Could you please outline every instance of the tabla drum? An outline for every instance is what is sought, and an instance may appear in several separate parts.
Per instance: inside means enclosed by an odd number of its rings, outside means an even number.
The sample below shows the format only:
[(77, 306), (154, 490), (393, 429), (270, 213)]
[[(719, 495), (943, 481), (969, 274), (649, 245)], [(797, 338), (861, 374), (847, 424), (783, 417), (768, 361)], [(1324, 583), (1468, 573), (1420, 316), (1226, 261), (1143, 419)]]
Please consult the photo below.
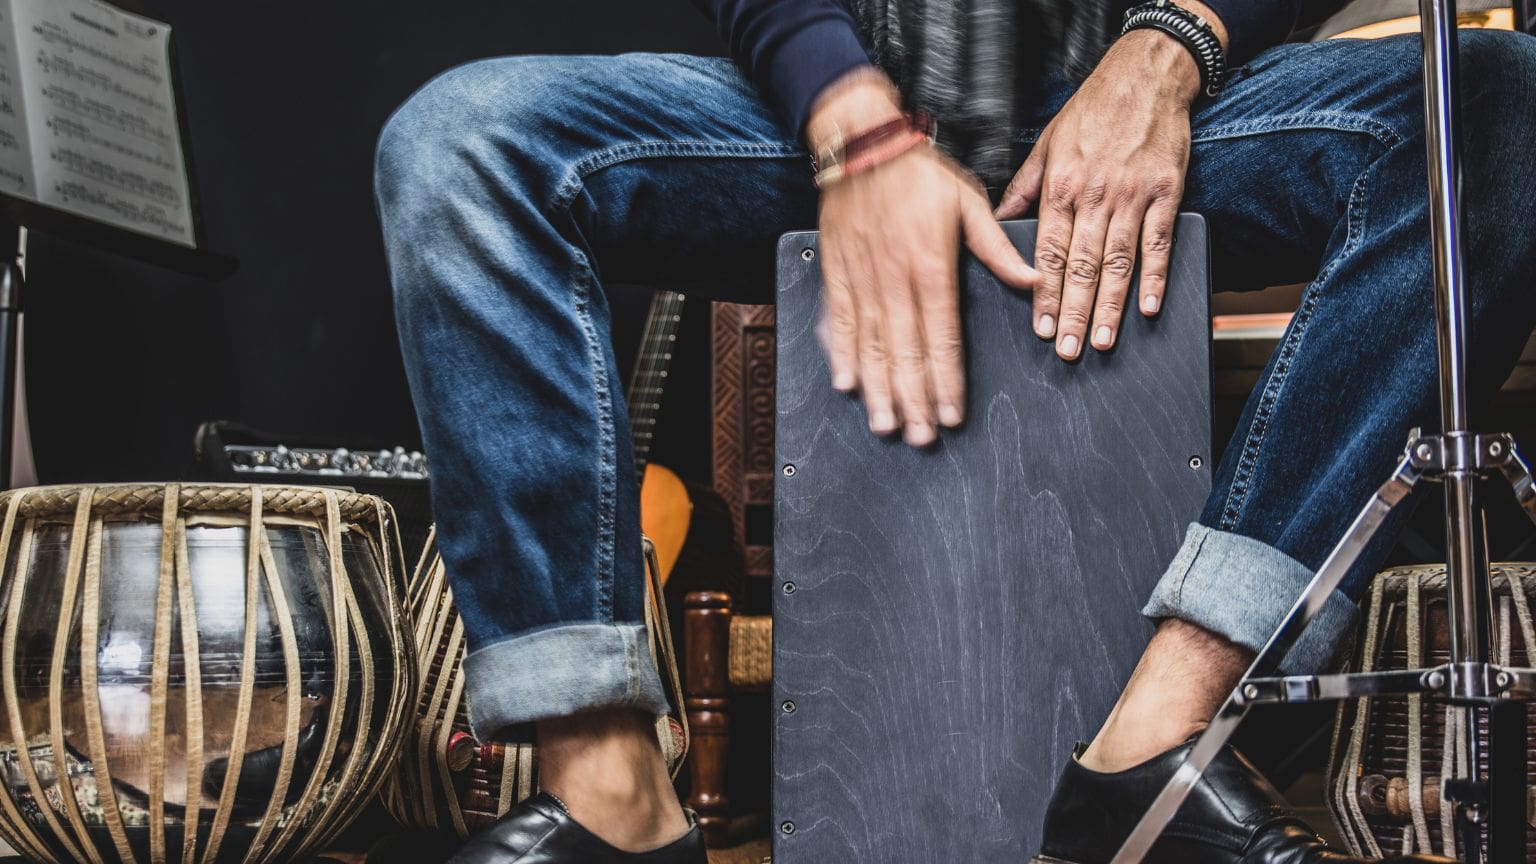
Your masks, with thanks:
[(413, 693), (414, 661), (397, 615), (392, 580), (401, 567), (391, 508), (379, 498), (319, 488), (174, 484), (53, 487), (13, 490), (0, 496), (0, 835), (30, 860), (44, 862), (170, 862), (220, 864), (291, 861), (336, 837), (377, 789), (397, 748)]
[[(1458, 857), (1451, 808), (1441, 806), (1441, 777), (1466, 775), (1465, 712), (1417, 695), (1352, 700), (1340, 704), (1330, 760), (1327, 804), (1352, 852), (1372, 858), (1418, 852)], [(1350, 667), (1351, 671), (1384, 671), (1428, 667), (1446, 663), (1449, 655), (1446, 603), (1446, 568), (1442, 565), (1394, 568), (1377, 575), (1362, 615), (1362, 629)], [(1510, 563), (1491, 566), (1494, 597), (1495, 664), (1527, 668), (1536, 657), (1536, 623), (1531, 612), (1536, 603), (1536, 565)], [(1536, 726), (1527, 707), (1527, 772), (1536, 769)], [(1527, 831), (1526, 861), (1536, 861), (1536, 832)], [(1536, 828), (1536, 793), (1528, 790), (1528, 824)]]
[[(412, 621), (421, 693), (404, 747), (384, 790), (383, 800), (391, 815), (406, 828), (441, 832), (466, 838), (495, 822), (514, 805), (538, 792), (536, 749), (531, 737), (521, 741), (476, 741), (468, 724), (468, 700), (461, 668), (465, 649), (462, 619), (457, 612), (434, 533), (430, 535), (407, 592), (408, 617)], [(658, 664), (674, 710), (683, 703), (668, 621), (656, 602), (661, 590), (654, 548), (648, 539), (645, 543), (650, 602), (646, 611), (653, 658)], [(687, 750), (687, 734), (681, 710), (657, 719), (658, 740), (675, 776)]]

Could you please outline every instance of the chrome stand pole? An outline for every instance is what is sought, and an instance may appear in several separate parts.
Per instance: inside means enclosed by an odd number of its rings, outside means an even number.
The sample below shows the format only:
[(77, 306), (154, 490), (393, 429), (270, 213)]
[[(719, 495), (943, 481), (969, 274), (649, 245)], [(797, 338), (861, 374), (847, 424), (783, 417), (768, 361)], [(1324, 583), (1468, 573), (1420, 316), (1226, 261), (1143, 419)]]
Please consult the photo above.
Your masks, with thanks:
[[(1458, 31), (1455, 0), (1420, 0), (1425, 114), (1435, 308), (1443, 438), (1454, 446), (1471, 438), (1467, 391), (1467, 307), (1463, 262), (1464, 239), (1460, 201), (1461, 188)], [(1460, 464), (1448, 466), (1442, 477), (1445, 492), (1449, 649), (1451, 662), (1467, 670), (1491, 662), (1491, 590), (1482, 512), (1477, 500), (1479, 472), (1464, 459)], [(1481, 802), (1457, 800), (1457, 814), (1465, 860), (1470, 864), (1481, 861)], [(1478, 719), (1485, 710), (1473, 702), (1465, 705), (1464, 744), (1470, 779), (1478, 782), (1482, 757)], [(1472, 676), (1455, 676), (1463, 682)]]

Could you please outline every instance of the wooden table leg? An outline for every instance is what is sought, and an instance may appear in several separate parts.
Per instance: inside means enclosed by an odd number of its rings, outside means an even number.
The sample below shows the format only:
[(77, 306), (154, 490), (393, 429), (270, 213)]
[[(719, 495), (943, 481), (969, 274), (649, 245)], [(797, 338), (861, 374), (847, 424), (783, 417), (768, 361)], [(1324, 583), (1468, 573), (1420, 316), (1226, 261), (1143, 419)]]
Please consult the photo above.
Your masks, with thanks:
[(686, 805), (696, 812), (707, 846), (718, 847), (727, 844), (729, 803), (725, 793), (726, 765), (729, 746), (729, 700), (728, 661), (731, 596), (720, 592), (693, 592), (684, 597), (684, 647), (686, 654), (685, 706), (692, 736), (689, 765), (692, 788)]

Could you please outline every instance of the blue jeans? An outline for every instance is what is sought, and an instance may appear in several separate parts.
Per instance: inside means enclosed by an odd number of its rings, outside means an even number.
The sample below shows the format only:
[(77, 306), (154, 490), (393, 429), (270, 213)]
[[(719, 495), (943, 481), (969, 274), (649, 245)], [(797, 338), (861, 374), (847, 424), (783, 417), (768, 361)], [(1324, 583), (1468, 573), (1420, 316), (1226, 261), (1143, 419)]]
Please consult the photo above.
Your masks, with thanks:
[[(475, 729), (488, 736), (507, 726), (604, 707), (665, 708), (641, 626), (644, 595), (637, 491), (625, 405), (610, 344), (602, 282), (661, 285), (740, 302), (770, 302), (774, 242), (783, 231), (814, 226), (817, 204), (804, 151), (728, 61), (684, 56), (489, 59), (450, 71), (424, 87), (390, 119), (379, 144), (376, 184), (406, 366), (434, 474), (433, 499), (441, 547), (470, 646), (465, 665)], [(1147, 616), (1184, 618), (1250, 647), (1260, 646), (1372, 490), (1387, 476), (1411, 426), (1437, 427), (1418, 37), (1281, 46), (1264, 53), (1197, 111), (1184, 209), (1204, 213), (1212, 229), (1216, 285), (1235, 290), (1309, 281), (1299, 309), (1252, 396), (1218, 470), (1210, 499), (1145, 609)], [(1511, 369), (1536, 318), (1536, 159), (1536, 39), (1467, 31), (1463, 44), (1467, 224), (1476, 394), (1486, 400)], [(1324, 664), (1352, 623), (1354, 602), (1389, 542), (1380, 540), (1289, 659), (1294, 669)], [(1071, 91), (1066, 82), (1046, 81), (1019, 142), (1019, 159)]]

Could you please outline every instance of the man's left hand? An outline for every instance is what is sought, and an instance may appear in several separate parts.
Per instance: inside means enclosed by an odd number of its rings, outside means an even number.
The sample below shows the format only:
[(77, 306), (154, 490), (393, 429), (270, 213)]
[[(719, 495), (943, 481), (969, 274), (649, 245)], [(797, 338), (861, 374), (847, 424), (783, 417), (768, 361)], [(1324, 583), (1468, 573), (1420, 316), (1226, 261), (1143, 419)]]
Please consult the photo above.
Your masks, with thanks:
[(1042, 277), (1034, 299), (1034, 327), (1038, 337), (1054, 340), (1059, 357), (1076, 360), (1088, 339), (1100, 351), (1114, 346), (1140, 248), (1141, 269), (1139, 310), (1150, 317), (1161, 309), (1179, 203), (1182, 196), (1191, 143), (1190, 108), (1200, 89), (1199, 69), (1186, 49), (1166, 33), (1141, 29), (1120, 37), (1093, 73), (1045, 130), (1005, 193), (995, 215), (1000, 219), (1017, 218), (1038, 202), (1039, 220), (1035, 265)]

